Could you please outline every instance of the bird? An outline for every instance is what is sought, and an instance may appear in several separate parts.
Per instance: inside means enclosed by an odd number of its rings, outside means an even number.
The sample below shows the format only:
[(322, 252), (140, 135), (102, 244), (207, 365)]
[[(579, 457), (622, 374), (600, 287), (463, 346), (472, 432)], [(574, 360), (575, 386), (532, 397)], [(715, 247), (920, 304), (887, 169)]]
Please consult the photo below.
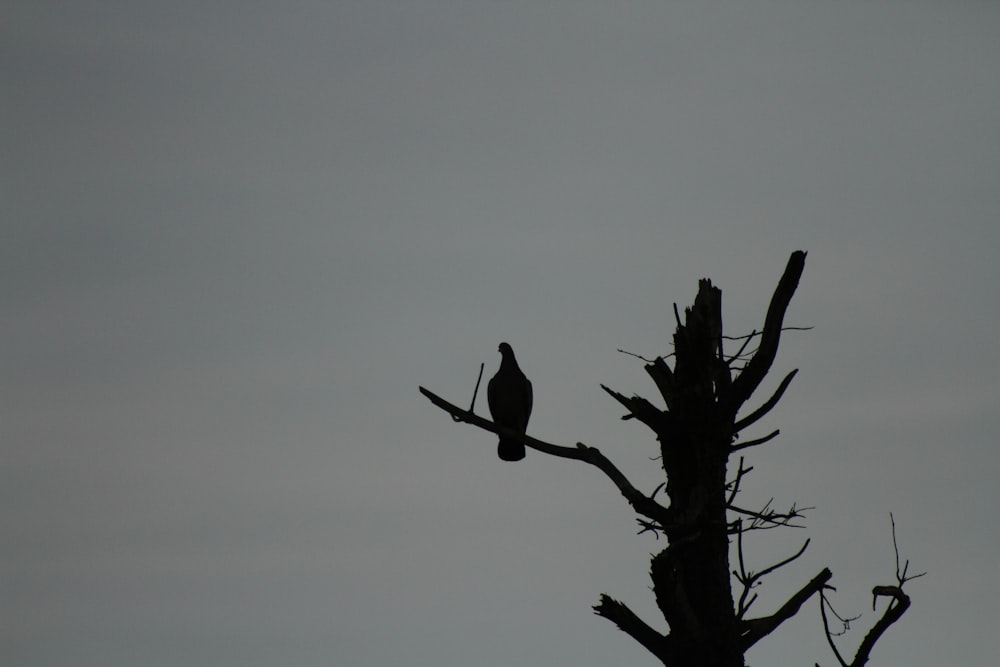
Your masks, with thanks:
[[(496, 424), (524, 435), (531, 412), (533, 401), (532, 385), (518, 365), (511, 346), (503, 341), (497, 348), (502, 357), (500, 366), (497, 372), (488, 383), (487, 395), (490, 412)], [(521, 441), (500, 435), (498, 446), (499, 459), (506, 461), (517, 461), (525, 458), (525, 446)]]

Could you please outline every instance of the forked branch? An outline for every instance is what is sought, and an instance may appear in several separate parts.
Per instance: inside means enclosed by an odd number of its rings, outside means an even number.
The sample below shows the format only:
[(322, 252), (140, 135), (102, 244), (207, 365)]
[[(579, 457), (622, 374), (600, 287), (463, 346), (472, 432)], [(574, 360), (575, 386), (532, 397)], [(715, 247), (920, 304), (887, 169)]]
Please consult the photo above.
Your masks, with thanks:
[(749, 510), (735, 505), (730, 501), (726, 508), (733, 512), (750, 518), (749, 525), (743, 525), (741, 520), (730, 522), (727, 534), (736, 534), (753, 530), (763, 530), (781, 527), (804, 527), (791, 522), (795, 519), (804, 518), (804, 512), (815, 508), (809, 507), (799, 508), (794, 502), (788, 510), (781, 512), (771, 509), (772, 498), (759, 510)]
[(738, 521), (737, 546), (739, 569), (731, 572), (741, 585), (743, 589), (738, 601), (737, 610), (737, 618), (742, 619), (757, 597), (756, 593), (751, 595), (752, 589), (760, 585), (760, 581), (765, 577), (778, 569), (787, 565), (801, 556), (808, 547), (811, 540), (807, 539), (800, 549), (792, 555), (757, 572), (751, 571), (746, 568), (744, 554), (742, 521)]
[(772, 632), (782, 623), (795, 615), (806, 600), (814, 594), (825, 588), (833, 573), (825, 567), (821, 572), (796, 593), (771, 616), (745, 621), (742, 636), (743, 646), (744, 651)]
[(821, 592), (820, 607), (825, 635), (833, 653), (842, 667), (862, 667), (866, 664), (875, 645), (888, 628), (900, 619), (911, 604), (910, 597), (903, 592), (903, 585), (910, 580), (924, 576), (926, 571), (912, 576), (908, 574), (909, 563), (908, 559), (901, 568), (895, 529), (894, 517), (890, 514), (892, 529), (892, 538), (896, 561), (896, 585), (878, 585), (872, 588), (873, 599), (872, 604), (874, 610), (880, 597), (890, 598), (888, 605), (880, 618), (866, 635), (859, 646), (852, 661), (847, 664), (832, 638), (836, 634), (830, 630), (826, 609), (830, 604)]

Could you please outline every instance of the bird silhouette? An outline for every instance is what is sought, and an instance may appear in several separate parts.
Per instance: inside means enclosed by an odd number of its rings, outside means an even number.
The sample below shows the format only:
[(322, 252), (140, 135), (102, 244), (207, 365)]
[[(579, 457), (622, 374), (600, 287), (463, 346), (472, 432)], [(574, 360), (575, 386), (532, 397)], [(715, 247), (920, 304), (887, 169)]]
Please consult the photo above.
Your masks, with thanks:
[[(519, 367), (511, 347), (507, 342), (501, 342), (498, 348), (502, 358), (498, 371), (489, 382), (487, 394), (490, 412), (496, 424), (524, 435), (532, 409), (533, 400), (532, 385)], [(525, 445), (519, 441), (508, 437), (500, 436), (498, 446), (499, 458), (506, 461), (516, 461), (525, 458)]]

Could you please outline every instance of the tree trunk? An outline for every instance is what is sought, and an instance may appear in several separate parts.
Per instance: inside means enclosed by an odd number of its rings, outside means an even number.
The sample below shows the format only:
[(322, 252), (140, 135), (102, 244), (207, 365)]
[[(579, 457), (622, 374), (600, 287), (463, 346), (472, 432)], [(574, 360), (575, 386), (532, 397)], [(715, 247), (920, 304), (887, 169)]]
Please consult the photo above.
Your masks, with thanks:
[(657, 603), (670, 627), (668, 664), (710, 667), (744, 667), (730, 584), (729, 547), (726, 513), (726, 466), (733, 433), (733, 416), (725, 414), (718, 399), (718, 389), (730, 386), (729, 370), (721, 356), (721, 292), (707, 280), (701, 280), (694, 306), (685, 311), (685, 324), (679, 323), (674, 337), (676, 364), (672, 373), (664, 364), (654, 364), (647, 368), (651, 375), (665, 374), (657, 383), (667, 404), (663, 428), (658, 432), (673, 522), (665, 528), (670, 545), (653, 558), (651, 572)]

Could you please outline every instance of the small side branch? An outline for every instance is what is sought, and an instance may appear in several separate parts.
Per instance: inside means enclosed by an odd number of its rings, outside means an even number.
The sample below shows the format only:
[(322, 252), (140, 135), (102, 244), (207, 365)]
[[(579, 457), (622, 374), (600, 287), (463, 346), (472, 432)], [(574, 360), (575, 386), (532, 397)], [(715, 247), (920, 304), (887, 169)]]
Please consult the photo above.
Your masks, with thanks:
[(771, 616), (746, 621), (742, 635), (744, 651), (775, 630), (782, 623), (795, 615), (807, 599), (824, 588), (832, 577), (832, 573), (828, 568), (824, 568), (821, 572), (796, 593)]
[(490, 432), (518, 440), (528, 447), (553, 456), (587, 462), (601, 470), (617, 487), (636, 512), (658, 523), (661, 527), (666, 528), (672, 524), (671, 514), (669, 510), (638, 490), (616, 466), (596, 448), (577, 443), (576, 447), (568, 447), (551, 444), (500, 426), (469, 411), (461, 409), (423, 387), (419, 387), (419, 391), (435, 405), (451, 415), (454, 421), (468, 423)]
[(738, 602), (737, 613), (737, 618), (742, 619), (757, 597), (756, 593), (751, 595), (752, 589), (760, 585), (761, 580), (778, 569), (787, 565), (802, 556), (811, 541), (807, 539), (800, 549), (792, 555), (757, 572), (747, 570), (744, 559), (742, 522), (738, 522), (740, 529), (737, 535), (737, 546), (739, 570), (732, 573), (740, 583), (743, 589)]
[(476, 385), (474, 391), (468, 412), (475, 412), (475, 404), (483, 373), (485, 364), (481, 363)]
[[(833, 639), (833, 634), (829, 627), (828, 618), (826, 614), (826, 609), (829, 604), (821, 590), (820, 597), (820, 608), (821, 616), (824, 628), (824, 633), (827, 639), (829, 645), (834, 655), (841, 667), (850, 667), (839, 651)], [(847, 627), (847, 623), (843, 621), (845, 626), (845, 632)]]
[(735, 337), (723, 336), (723, 340), (738, 340), (742, 338), (745, 339), (740, 347), (735, 354), (730, 357), (726, 362), (729, 364), (738, 359), (742, 359), (743, 354), (753, 338), (759, 335), (755, 328), (750, 334), (742, 337)]
[(747, 441), (734, 445), (730, 448), (730, 452), (734, 452), (740, 450), (766, 443), (780, 435), (780, 430), (775, 430), (767, 435), (753, 440)]
[(655, 407), (647, 400), (639, 396), (627, 397), (601, 383), (601, 388), (627, 409), (631, 412), (622, 419), (635, 418), (646, 425), (658, 435), (663, 433), (667, 422), (668, 414)]
[(726, 502), (727, 507), (732, 505), (737, 495), (738, 495), (743, 478), (753, 470), (753, 466), (748, 467), (744, 467), (744, 457), (741, 456), (739, 462), (738, 469), (734, 480), (726, 485), (726, 488), (729, 493)]
[(674, 374), (666, 362), (663, 357), (659, 357), (651, 363), (645, 366), (645, 370), (653, 380), (660, 392), (669, 411), (674, 411), (674, 398), (676, 390)]
[(799, 370), (795, 369), (786, 376), (781, 382), (774, 395), (760, 407), (748, 416), (736, 422), (734, 426), (734, 431), (740, 431), (760, 420), (763, 417), (776, 405)]
[(602, 593), (599, 604), (593, 606), (594, 612), (598, 615), (611, 621), (620, 629), (634, 639), (664, 663), (669, 661), (667, 638), (652, 628), (641, 619), (624, 604)]
[(781, 512), (771, 509), (772, 497), (762, 509), (755, 511), (742, 508), (731, 503), (727, 504), (727, 509), (741, 515), (750, 517), (750, 525), (744, 526), (740, 520), (730, 523), (728, 534), (735, 534), (741, 531), (760, 530), (781, 527), (803, 527), (792, 523), (793, 520), (804, 516), (804, 512), (815, 508), (810, 507), (800, 508), (793, 504), (786, 512)]

